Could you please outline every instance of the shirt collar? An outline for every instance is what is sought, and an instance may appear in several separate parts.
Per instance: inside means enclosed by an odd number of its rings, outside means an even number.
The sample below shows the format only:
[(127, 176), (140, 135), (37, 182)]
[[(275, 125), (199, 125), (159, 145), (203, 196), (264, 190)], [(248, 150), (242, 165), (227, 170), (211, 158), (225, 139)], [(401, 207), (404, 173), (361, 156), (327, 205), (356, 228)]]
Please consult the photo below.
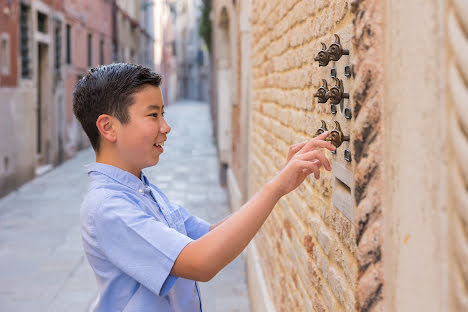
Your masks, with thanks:
[(95, 162), (86, 165), (88, 171), (88, 175), (93, 172), (97, 172), (106, 176), (128, 187), (137, 191), (141, 189), (141, 187), (148, 186), (149, 184), (148, 180), (145, 175), (141, 171), (141, 180), (137, 177), (129, 172), (121, 169), (117, 167), (111, 165)]

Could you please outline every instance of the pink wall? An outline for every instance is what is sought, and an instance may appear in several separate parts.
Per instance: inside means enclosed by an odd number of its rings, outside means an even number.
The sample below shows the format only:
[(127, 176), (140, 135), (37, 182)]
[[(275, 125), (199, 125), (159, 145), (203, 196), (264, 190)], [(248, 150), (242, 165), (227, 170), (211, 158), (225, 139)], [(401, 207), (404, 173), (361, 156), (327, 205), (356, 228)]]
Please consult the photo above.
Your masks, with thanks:
[(65, 72), (66, 126), (65, 145), (67, 147), (65, 153), (67, 157), (71, 157), (80, 145), (87, 144), (87, 139), (82, 140), (81, 136), (77, 135), (77, 125), (73, 115), (72, 100), (72, 95), (77, 79), (78, 75), (85, 75), (88, 69), (88, 34), (92, 33), (92, 67), (96, 66), (100, 64), (100, 40), (104, 39), (104, 64), (108, 64), (112, 62), (112, 1), (106, 0), (65, 0), (64, 3), (66, 22), (72, 26), (72, 65), (66, 65)]

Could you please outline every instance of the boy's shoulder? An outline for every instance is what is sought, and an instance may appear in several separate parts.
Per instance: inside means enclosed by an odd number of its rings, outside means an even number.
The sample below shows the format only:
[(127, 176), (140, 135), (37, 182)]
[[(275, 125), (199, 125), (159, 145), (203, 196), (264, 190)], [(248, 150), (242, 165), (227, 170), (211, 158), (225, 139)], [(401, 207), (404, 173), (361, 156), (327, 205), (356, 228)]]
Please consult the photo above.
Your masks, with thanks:
[(108, 181), (108, 182), (102, 184), (96, 185), (91, 185), (87, 191), (83, 200), (81, 207), (81, 213), (91, 215), (95, 213), (100, 209), (105, 208), (106, 204), (114, 204), (119, 202), (126, 205), (124, 206), (133, 205), (137, 205), (137, 201), (135, 201), (134, 191), (126, 187), (121, 185), (117, 182)]

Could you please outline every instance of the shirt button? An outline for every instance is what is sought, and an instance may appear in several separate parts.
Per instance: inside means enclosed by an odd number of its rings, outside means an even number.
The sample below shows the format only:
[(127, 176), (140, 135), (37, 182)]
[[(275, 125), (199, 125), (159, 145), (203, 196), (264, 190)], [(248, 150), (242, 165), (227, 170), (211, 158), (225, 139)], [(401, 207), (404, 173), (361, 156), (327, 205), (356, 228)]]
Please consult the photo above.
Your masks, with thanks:
[(141, 193), (143, 193), (143, 190), (141, 189), (137, 190)]

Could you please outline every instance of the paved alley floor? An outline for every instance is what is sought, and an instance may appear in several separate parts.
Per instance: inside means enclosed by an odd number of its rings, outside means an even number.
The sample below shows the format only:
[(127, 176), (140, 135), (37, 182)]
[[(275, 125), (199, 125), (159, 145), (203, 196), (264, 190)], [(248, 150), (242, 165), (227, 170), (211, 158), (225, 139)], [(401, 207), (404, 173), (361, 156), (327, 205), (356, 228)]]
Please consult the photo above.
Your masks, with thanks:
[[(90, 149), (78, 153), (76, 157), (47, 173), (29, 182), (0, 200), (0, 311), (89, 311), (95, 302), (97, 293), (96, 281), (83, 252), (79, 228), (79, 208), (88, 184), (87, 176), (84, 165), (94, 161), (94, 152)], [(205, 103), (190, 101), (183, 101), (166, 108), (166, 119), (172, 128), (157, 166), (144, 170), (151, 181), (163, 190), (171, 201), (181, 204), (192, 213), (214, 223), (229, 214), (227, 191), (219, 186), (217, 157), (212, 134), (209, 106)], [(242, 254), (208, 283), (200, 283), (204, 311), (250, 311), (246, 282), (244, 258)]]

